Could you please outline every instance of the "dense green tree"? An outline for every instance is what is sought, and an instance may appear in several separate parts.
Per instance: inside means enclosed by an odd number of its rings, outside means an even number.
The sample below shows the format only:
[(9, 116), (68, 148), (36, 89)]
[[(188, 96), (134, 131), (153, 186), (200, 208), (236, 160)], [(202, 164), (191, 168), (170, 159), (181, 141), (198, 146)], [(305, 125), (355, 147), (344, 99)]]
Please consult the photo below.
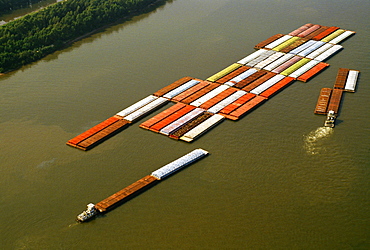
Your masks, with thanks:
[[(68, 1), (59, 2), (37, 12), (29, 14), (19, 19), (10, 22), (0, 27), (0, 72), (5, 72), (19, 67), (26, 64), (40, 59), (46, 55), (59, 49), (67, 42), (96, 29), (140, 10), (152, 3), (157, 2), (156, 0), (66, 0)], [(0, 4), (9, 1), (13, 2), (15, 0), (0, 0)]]

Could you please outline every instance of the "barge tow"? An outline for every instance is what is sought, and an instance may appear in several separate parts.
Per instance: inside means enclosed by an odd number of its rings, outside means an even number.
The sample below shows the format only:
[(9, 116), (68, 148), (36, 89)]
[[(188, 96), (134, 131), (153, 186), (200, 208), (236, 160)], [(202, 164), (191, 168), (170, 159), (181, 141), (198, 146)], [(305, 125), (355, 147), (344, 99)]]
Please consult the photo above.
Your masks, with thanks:
[(146, 176), (142, 178), (130, 185), (105, 199), (96, 204), (90, 203), (87, 205), (87, 209), (77, 216), (76, 220), (79, 222), (83, 222), (87, 221), (100, 213), (103, 213), (115, 207), (121, 203), (131, 198), (145, 190), (155, 184), (159, 181), (165, 178), (179, 170), (196, 161), (208, 155), (208, 151), (198, 148), (183, 156), (174, 161), (173, 161), (151, 173), (151, 175)]

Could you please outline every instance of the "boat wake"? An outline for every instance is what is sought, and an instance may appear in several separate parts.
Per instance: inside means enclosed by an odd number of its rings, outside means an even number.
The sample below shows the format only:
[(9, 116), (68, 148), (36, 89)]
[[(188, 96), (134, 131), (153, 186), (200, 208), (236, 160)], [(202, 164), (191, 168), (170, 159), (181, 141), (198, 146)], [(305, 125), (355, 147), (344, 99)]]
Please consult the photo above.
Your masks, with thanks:
[(68, 229), (69, 228), (79, 225), (81, 223), (76, 222), (75, 223), (68, 225)]
[(313, 131), (308, 134), (309, 135), (304, 136), (304, 140), (306, 152), (313, 155), (318, 154), (325, 149), (322, 145), (322, 140), (328, 137), (334, 132), (333, 128), (327, 127), (320, 127)]

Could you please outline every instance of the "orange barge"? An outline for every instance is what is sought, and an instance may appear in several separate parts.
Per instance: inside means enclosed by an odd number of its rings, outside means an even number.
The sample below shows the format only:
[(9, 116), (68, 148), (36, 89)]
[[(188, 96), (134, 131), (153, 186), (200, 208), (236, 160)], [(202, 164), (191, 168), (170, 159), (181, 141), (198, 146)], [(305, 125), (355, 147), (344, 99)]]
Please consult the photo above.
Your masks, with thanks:
[(312, 39), (313, 41), (313, 37), (314, 37), (325, 31), (330, 27), (327, 26), (321, 26), (320, 28), (315, 31), (311, 33), (304, 37), (307, 39)]
[(223, 108), (219, 113), (223, 115), (229, 115), (230, 113), (238, 108), (252, 99), (257, 95), (251, 93), (247, 93), (247, 94), (241, 97), (234, 102)]
[(266, 98), (269, 98), (273, 96), (279, 92), (292, 83), (295, 79), (292, 77), (285, 77), (284, 79), (275, 84), (271, 87), (266, 90), (259, 95), (262, 96)]
[(260, 49), (265, 47), (267, 44), (271, 43), (276, 40), (284, 36), (284, 34), (277, 34), (275, 35), (274, 35), (267, 39), (261, 42), (254, 46), (256, 47), (253, 48), (257, 49)]
[(130, 122), (126, 120), (118, 118), (115, 116), (113, 116), (104, 121), (81, 134), (70, 140), (65, 144), (85, 151), (90, 149), (97, 145), (109, 137), (129, 126)]
[(150, 130), (150, 126), (151, 127), (169, 116), (178, 111), (186, 106), (187, 105), (182, 103), (178, 103), (173, 106), (163, 111), (155, 116), (144, 122), (139, 125), (139, 127)]
[(185, 83), (189, 81), (195, 79), (191, 77), (184, 77), (180, 79), (165, 87), (159, 90), (152, 94), (155, 96), (160, 97), (169, 92), (175, 89)]
[(329, 66), (329, 64), (321, 62), (320, 62), (312, 68), (297, 78), (297, 80), (304, 82), (306, 82), (317, 74), (319, 73), (327, 67)]
[(339, 114), (338, 113), (340, 106), (342, 96), (343, 92), (343, 90), (341, 89), (333, 89), (328, 106), (328, 111), (333, 110), (335, 114)]
[(141, 192), (150, 187), (158, 182), (158, 179), (150, 175), (147, 175), (132, 184), (112, 195), (96, 204), (95, 207), (100, 212), (105, 212), (109, 209), (113, 208), (120, 203), (125, 201), (133, 196)]
[(339, 29), (339, 27), (331, 26), (333, 27), (330, 27), (324, 31), (313, 37), (312, 40), (317, 40), (317, 41), (321, 40), (325, 37), (329, 35)]
[(336, 118), (339, 112), (343, 91), (352, 91), (356, 83), (359, 71), (343, 68), (339, 68), (336, 79), (333, 89), (325, 88), (321, 89), (314, 113), (317, 114), (326, 114), (327, 116), (324, 126), (334, 128)]
[(159, 121), (155, 124), (149, 127), (149, 130), (159, 133), (159, 131), (174, 121), (178, 119), (182, 116), (195, 109), (196, 107), (188, 105), (184, 105), (184, 106), (171, 114), (165, 118)]
[(202, 89), (206, 87), (210, 84), (210, 82), (199, 80), (200, 82), (194, 86), (183, 92), (171, 99), (172, 101), (177, 102), (181, 102), (188, 97), (194, 94)]
[(224, 99), (231, 95), (237, 91), (239, 90), (231, 87), (223, 91), (219, 94), (212, 98), (200, 105), (200, 108), (202, 108), (206, 110), (210, 109), (211, 107)]
[(345, 87), (346, 82), (348, 74), (350, 70), (345, 68), (339, 68), (336, 79), (334, 86), (334, 88), (340, 89), (344, 89)]
[(261, 104), (267, 100), (265, 97), (261, 96), (257, 96), (254, 98), (242, 105), (238, 108), (230, 113), (229, 115), (225, 115), (226, 118), (233, 120), (237, 120), (241, 118), (248, 113), (259, 106)]
[(314, 113), (317, 114), (327, 114), (327, 109), (329, 102), (331, 96), (332, 90), (331, 88), (322, 88), (320, 92), (320, 93), (316, 106)]

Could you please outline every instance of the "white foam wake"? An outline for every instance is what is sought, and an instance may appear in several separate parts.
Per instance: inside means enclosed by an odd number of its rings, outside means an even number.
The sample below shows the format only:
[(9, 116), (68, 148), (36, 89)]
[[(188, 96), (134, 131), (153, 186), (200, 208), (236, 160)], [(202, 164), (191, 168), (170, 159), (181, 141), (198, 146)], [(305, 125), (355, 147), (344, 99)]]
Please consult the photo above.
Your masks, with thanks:
[(308, 154), (318, 154), (324, 150), (325, 150), (325, 148), (322, 143), (323, 139), (324, 139), (330, 136), (334, 131), (334, 129), (329, 127), (320, 127), (313, 131), (309, 133), (310, 134), (304, 136), (304, 141), (305, 145), (304, 146)]

